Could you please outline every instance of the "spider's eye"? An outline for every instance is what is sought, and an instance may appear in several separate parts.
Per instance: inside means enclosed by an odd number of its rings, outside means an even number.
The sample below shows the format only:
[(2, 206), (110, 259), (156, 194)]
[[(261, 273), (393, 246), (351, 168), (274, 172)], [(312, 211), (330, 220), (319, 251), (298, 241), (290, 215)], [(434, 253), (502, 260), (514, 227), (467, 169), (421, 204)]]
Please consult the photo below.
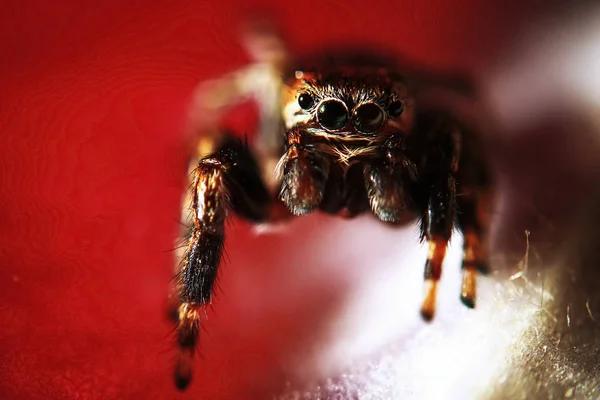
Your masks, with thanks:
[(308, 110), (312, 107), (314, 103), (314, 99), (313, 98), (310, 94), (306, 93), (302, 93), (298, 98), (298, 103), (300, 107), (304, 110)]
[(400, 101), (393, 101), (389, 106), (389, 113), (391, 117), (398, 117), (403, 113), (404, 109), (404, 104)]
[(381, 127), (384, 121), (384, 114), (381, 108), (378, 105), (371, 103), (360, 105), (353, 113), (353, 123), (357, 130), (361, 132), (368, 133), (374, 132)]
[(347, 116), (347, 110), (345, 106), (341, 101), (335, 100), (327, 100), (318, 107), (317, 116), (320, 125), (327, 129), (332, 130), (340, 129), (346, 125), (348, 117)]

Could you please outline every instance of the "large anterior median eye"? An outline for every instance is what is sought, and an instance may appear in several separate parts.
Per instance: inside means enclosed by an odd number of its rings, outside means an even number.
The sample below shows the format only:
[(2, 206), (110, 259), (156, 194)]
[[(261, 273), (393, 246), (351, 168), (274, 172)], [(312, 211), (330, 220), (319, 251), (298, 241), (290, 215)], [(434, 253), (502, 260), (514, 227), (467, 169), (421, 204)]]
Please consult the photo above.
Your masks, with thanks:
[(320, 125), (326, 129), (331, 130), (337, 130), (342, 128), (346, 125), (348, 117), (346, 106), (340, 100), (327, 100), (320, 104), (317, 110), (317, 118)]
[(372, 103), (368, 103), (362, 105), (355, 109), (352, 120), (355, 127), (359, 132), (368, 133), (374, 132), (380, 128), (384, 121), (384, 114), (382, 109), (377, 105)]

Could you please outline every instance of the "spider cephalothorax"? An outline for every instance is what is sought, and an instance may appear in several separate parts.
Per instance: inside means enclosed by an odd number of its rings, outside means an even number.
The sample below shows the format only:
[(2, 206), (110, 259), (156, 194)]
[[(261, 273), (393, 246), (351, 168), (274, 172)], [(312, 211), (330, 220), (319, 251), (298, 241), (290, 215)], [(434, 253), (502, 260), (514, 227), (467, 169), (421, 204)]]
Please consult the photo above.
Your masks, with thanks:
[(487, 256), (485, 248), (491, 189), (490, 178), (477, 136), (449, 110), (418, 101), (419, 87), (414, 86), (393, 66), (368, 66), (343, 63), (335, 65), (325, 62), (321, 68), (294, 69), (281, 83), (282, 149), (275, 172), (278, 178), (277, 191), (270, 191), (260, 175), (266, 160), (253, 156), (253, 151), (243, 142), (226, 134), (213, 153), (201, 159), (194, 170), (189, 206), (192, 222), (177, 284), (180, 299), (176, 316), (181, 354), (176, 373), (177, 384), (181, 389), (188, 384), (190, 377), (189, 363), (199, 334), (199, 309), (210, 300), (224, 243), (224, 223), (230, 211), (254, 222), (266, 222), (274, 220), (274, 210), (283, 205), (291, 216), (305, 215), (316, 210), (349, 218), (368, 211), (385, 223), (396, 225), (420, 220), (421, 239), (427, 241), (429, 250), (425, 271), (425, 294), (420, 314), (427, 320), (434, 318), (437, 284), (440, 278), (447, 245), (456, 226), (464, 236), (463, 279), (461, 299), (469, 308), (475, 305), (475, 276), (477, 270), (485, 270)]

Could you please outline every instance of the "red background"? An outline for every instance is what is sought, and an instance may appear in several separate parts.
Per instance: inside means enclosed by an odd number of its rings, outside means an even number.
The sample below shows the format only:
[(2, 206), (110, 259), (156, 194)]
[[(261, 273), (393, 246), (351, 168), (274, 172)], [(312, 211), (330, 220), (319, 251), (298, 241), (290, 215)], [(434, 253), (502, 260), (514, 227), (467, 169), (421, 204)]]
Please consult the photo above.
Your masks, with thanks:
[[(231, 70), (247, 61), (238, 41), (237, 25), (250, 4), (230, 1), (117, 1), (91, 2), (70, 0), (42, 1), (4, 1), (0, 19), (0, 118), (2, 135), (0, 139), (0, 397), (8, 399), (179, 398), (171, 379), (170, 327), (162, 310), (172, 272), (170, 250), (178, 229), (179, 203), (186, 164), (179, 150), (185, 106), (192, 89), (200, 81)], [(286, 28), (294, 48), (305, 50), (338, 41), (382, 44), (428, 65), (460, 67), (476, 70), (495, 64), (517, 38), (535, 7), (521, 2), (466, 0), (297, 2), (272, 7)], [(242, 316), (233, 299), (249, 294), (229, 283), (226, 273), (222, 277), (214, 314), (205, 337), (210, 341), (203, 354), (213, 365), (192, 383), (191, 392), (208, 394), (206, 398), (260, 398), (283, 384), (275, 359), (309, 330), (312, 323), (322, 317), (322, 297), (294, 311), (294, 318), (267, 316), (259, 325)], [(294, 248), (294, 241), (271, 237), (254, 240), (243, 222), (231, 227), (227, 249), (232, 265), (237, 260), (253, 268), (253, 274), (264, 274), (265, 290), (285, 305), (285, 295), (273, 289), (289, 255), (310, 251), (309, 244)], [(297, 231), (316, 235), (319, 216), (298, 224)], [(268, 378), (257, 378), (249, 372), (264, 367)], [(237, 118), (241, 126), (253, 120), (249, 114)]]

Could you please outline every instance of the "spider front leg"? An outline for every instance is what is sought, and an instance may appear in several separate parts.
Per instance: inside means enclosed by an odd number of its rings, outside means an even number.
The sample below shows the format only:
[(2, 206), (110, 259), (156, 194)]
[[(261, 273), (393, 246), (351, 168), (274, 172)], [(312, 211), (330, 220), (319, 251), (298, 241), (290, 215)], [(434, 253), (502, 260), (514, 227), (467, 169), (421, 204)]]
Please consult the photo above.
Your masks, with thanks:
[(282, 184), (280, 194), (280, 198), (286, 205), (292, 214), (297, 216), (306, 215), (318, 208), (323, 199), (330, 167), (329, 161), (309, 146), (303, 143), (303, 132), (297, 129), (287, 133), (288, 142), (286, 154), (282, 158), (280, 162), (283, 170)]
[(428, 254), (424, 274), (424, 296), (421, 309), (421, 316), (429, 322), (434, 317), (437, 297), (437, 288), (442, 272), (442, 266), (445, 258), (447, 246), (451, 238), (455, 222), (456, 208), (456, 182), (455, 175), (458, 170), (458, 165), (460, 154), (460, 132), (454, 123), (444, 118), (431, 119), (428, 123), (433, 122), (433, 126), (429, 126), (429, 133), (428, 138), (434, 141), (427, 143), (428, 151), (424, 177), (422, 177), (425, 205), (422, 212), (421, 226), (422, 238), (427, 240), (428, 246)]
[(470, 308), (475, 308), (476, 290), (476, 277), (478, 272), (484, 274), (489, 272), (488, 234), (492, 220), (492, 211), (494, 204), (494, 189), (491, 175), (487, 169), (486, 163), (477, 156), (482, 152), (478, 149), (468, 149), (465, 155), (467, 167), (461, 170), (459, 174), (459, 195), (457, 199), (458, 210), (457, 217), (457, 225), (464, 237), (462, 267), (461, 301)]
[(426, 210), (422, 218), (422, 230), (428, 244), (428, 255), (424, 271), (425, 287), (425, 292), (421, 310), (421, 314), (425, 320), (431, 320), (435, 313), (438, 283), (441, 277), (443, 263), (448, 243), (450, 241), (454, 224), (456, 204), (456, 183), (452, 174), (438, 177), (430, 187), (430, 192)]
[(226, 170), (226, 165), (218, 154), (216, 156), (204, 158), (199, 163), (194, 173), (192, 201), (190, 205), (193, 216), (193, 225), (190, 229), (190, 236), (186, 250), (183, 256), (182, 267), (178, 277), (178, 289), (180, 297), (180, 301), (176, 316), (177, 320), (177, 341), (180, 351), (175, 370), (175, 385), (180, 389), (186, 388), (191, 379), (191, 360), (196, 347), (200, 329), (200, 314), (202, 305), (210, 301), (212, 291), (221, 257), (224, 240), (224, 223), (226, 215), (227, 195), (223, 176)]
[(187, 247), (182, 258), (181, 269), (177, 276), (176, 288), (179, 293), (179, 305), (176, 313), (177, 337), (179, 356), (176, 362), (174, 377), (176, 386), (182, 390), (188, 386), (191, 379), (191, 362), (197, 344), (200, 331), (200, 318), (203, 306), (211, 301), (213, 288), (221, 258), (225, 237), (224, 226), (228, 211), (232, 210), (246, 218), (255, 222), (267, 220), (269, 216), (270, 196), (260, 178), (258, 166), (246, 146), (239, 140), (228, 137), (217, 152), (200, 160), (193, 174), (192, 194), (190, 205), (192, 220)]
[(468, 308), (475, 308), (476, 288), (476, 278), (477, 272), (488, 273), (487, 229), (488, 231), (487, 221), (484, 221), (480, 215), (480, 210), (483, 206), (488, 204), (489, 199), (482, 192), (482, 196), (475, 195), (471, 198), (463, 199), (459, 202), (460, 213), (457, 219), (464, 237), (463, 251), (462, 270), (461, 300)]
[(387, 140), (384, 146), (384, 157), (380, 160), (364, 164), (363, 173), (367, 194), (372, 212), (379, 219), (384, 222), (394, 223), (399, 222), (402, 217), (407, 215), (406, 210), (412, 206), (408, 188), (416, 179), (416, 165), (405, 156), (403, 140), (401, 136), (393, 136)]

